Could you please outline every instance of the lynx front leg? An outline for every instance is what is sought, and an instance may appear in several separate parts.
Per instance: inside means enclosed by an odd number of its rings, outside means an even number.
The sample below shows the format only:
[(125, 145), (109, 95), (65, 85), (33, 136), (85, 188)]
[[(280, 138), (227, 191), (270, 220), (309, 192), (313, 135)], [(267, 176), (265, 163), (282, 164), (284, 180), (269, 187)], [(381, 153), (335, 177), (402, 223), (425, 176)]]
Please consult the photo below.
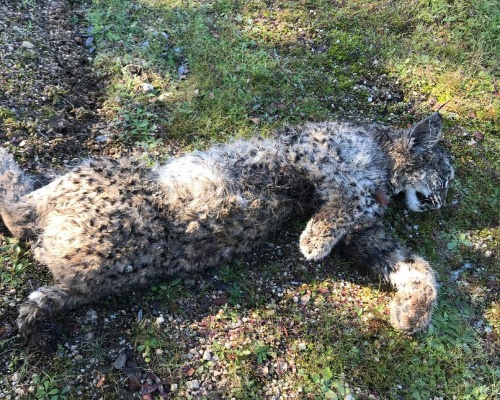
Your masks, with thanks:
[(391, 324), (398, 330), (411, 334), (428, 329), (431, 320), (432, 310), (436, 302), (437, 294), (437, 286), (435, 274), (427, 261), (417, 255), (411, 254), (391, 236), (385, 232), (380, 223), (370, 227), (358, 230), (346, 236), (342, 244), (342, 251), (359, 265), (367, 267), (395, 287), (397, 292), (391, 304)]
[(300, 248), (303, 255), (309, 260), (319, 260), (325, 257), (330, 253), (332, 249), (342, 236), (344, 236), (350, 226), (355, 222), (351, 220), (350, 214), (346, 208), (338, 202), (330, 202), (322, 206), (316, 214), (309, 220), (305, 229), (300, 236)]
[[(300, 237), (300, 248), (303, 255), (309, 260), (319, 260), (327, 256), (339, 241), (357, 222), (364, 214), (376, 215), (380, 215), (380, 205), (374, 199), (368, 198), (362, 199), (359, 195), (355, 194), (350, 195), (339, 190), (338, 192), (330, 194), (330, 196), (308, 222), (306, 227)], [(363, 204), (360, 203), (364, 200)]]

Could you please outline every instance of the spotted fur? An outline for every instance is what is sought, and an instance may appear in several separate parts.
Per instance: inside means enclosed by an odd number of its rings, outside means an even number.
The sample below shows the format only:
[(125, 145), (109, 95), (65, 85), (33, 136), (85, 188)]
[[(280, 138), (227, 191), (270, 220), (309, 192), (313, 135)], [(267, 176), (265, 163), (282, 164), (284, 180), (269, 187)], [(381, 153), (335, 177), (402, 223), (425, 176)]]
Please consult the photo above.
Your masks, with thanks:
[(409, 130), (399, 131), (381, 126), (357, 126), (333, 122), (313, 123), (283, 129), (270, 139), (241, 140), (183, 156), (151, 169), (132, 159), (90, 159), (41, 188), (33, 189), (33, 181), (24, 175), (7, 152), (0, 149), (0, 215), (13, 236), (32, 241), (35, 260), (49, 267), (56, 284), (35, 290), (21, 307), (17, 322), (20, 333), (41, 347), (48, 341), (42, 326), (49, 324), (54, 313), (111, 295), (118, 295), (178, 273), (205, 268), (248, 252), (271, 235), (279, 232), (283, 223), (300, 213), (311, 216), (300, 238), (300, 249), (308, 260), (321, 260), (338, 244), (357, 263), (368, 267), (398, 289), (392, 307), (391, 322), (397, 329), (411, 333), (426, 329), (436, 297), (436, 283), (434, 273), (426, 261), (410, 252), (384, 231), (380, 221), (386, 205), (385, 199), (399, 192), (406, 192), (410, 209), (417, 211), (439, 208), (444, 202), (449, 181), (453, 178), (453, 170), (448, 157), (437, 144), (441, 136), (441, 117), (436, 112)]

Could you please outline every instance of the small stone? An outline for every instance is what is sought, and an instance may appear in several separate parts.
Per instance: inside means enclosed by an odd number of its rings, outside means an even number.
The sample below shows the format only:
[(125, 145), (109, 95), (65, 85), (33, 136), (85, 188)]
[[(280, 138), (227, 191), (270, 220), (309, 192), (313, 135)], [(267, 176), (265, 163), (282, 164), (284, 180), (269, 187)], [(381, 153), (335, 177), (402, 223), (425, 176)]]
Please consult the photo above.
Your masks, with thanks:
[(196, 390), (200, 388), (200, 382), (197, 380), (187, 381), (186, 384), (187, 388), (192, 390)]
[(491, 257), (492, 253), (492, 251), (488, 250), (484, 252), (484, 256), (488, 258)]
[(36, 46), (30, 42), (26, 41), (23, 41), (22, 43), (22, 47), (29, 49), (32, 49)]
[(283, 373), (287, 371), (288, 367), (288, 363), (284, 361), (278, 363), (278, 367), (279, 371)]
[(154, 86), (152, 84), (148, 83), (144, 83), (143, 82), (142, 87), (143, 92), (148, 93), (150, 93), (154, 91)]
[(205, 350), (205, 351), (202, 356), (203, 360), (208, 361), (210, 361), (212, 356), (209, 350)]
[(20, 387), (15, 389), (15, 393), (18, 395), (22, 395), (21, 396), (26, 394), (24, 390), (24, 388)]
[(92, 332), (87, 333), (84, 337), (84, 340), (87, 341), (92, 341), (95, 337), (94, 333)]
[(306, 344), (302, 343), (301, 342), (298, 346), (299, 350), (303, 351), (307, 349), (307, 348)]
[(107, 141), (108, 140), (108, 136), (106, 135), (100, 135), (98, 136), (94, 139), (94, 140), (99, 143), (103, 143)]
[(116, 360), (112, 364), (115, 369), (123, 369), (124, 365), (125, 367), (126, 359), (126, 354), (122, 353), (121, 353)]
[(170, 388), (171, 392), (174, 392), (178, 390), (178, 384), (174, 383), (170, 385)]
[(160, 316), (156, 319), (155, 323), (158, 325), (160, 325), (164, 323), (165, 321), (164, 317), (162, 316)]

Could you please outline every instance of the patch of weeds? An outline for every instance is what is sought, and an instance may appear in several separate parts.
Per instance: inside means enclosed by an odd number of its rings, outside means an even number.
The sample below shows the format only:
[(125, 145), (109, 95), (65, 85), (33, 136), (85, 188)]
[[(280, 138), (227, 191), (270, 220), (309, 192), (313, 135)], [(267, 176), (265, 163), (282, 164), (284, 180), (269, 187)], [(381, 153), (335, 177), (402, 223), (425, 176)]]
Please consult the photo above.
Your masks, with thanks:
[(269, 358), (275, 357), (275, 353), (270, 350), (270, 346), (266, 345), (259, 345), (253, 352), (256, 358), (257, 365), (260, 365)]
[(257, 300), (255, 294), (248, 283), (248, 272), (243, 264), (236, 261), (230, 265), (220, 268), (217, 272), (217, 276), (223, 284), (215, 282), (215, 285), (226, 292), (228, 296), (228, 302), (233, 306), (245, 304), (246, 305), (254, 304)]
[(229, 296), (228, 300), (230, 304), (235, 305), (240, 304), (243, 299), (244, 298), (243, 293), (239, 284), (235, 282), (234, 282), (228, 286), (227, 289)]
[(345, 383), (345, 379), (341, 376), (336, 378), (333, 375), (329, 367), (327, 367), (318, 373), (314, 373), (310, 376), (312, 381), (317, 387), (317, 391), (323, 395), (325, 399), (342, 399), (346, 396), (353, 394), (349, 388), (349, 385)]
[(35, 386), (35, 399), (52, 400), (64, 400), (68, 399), (69, 394), (70, 390), (69, 386), (58, 387), (58, 384), (51, 378), (47, 375), (42, 376), (38, 375), (34, 375), (32, 381)]
[(13, 289), (23, 284), (25, 278), (25, 274), (31, 263), (24, 257), (24, 250), (16, 239), (8, 238), (4, 238), (5, 242), (0, 248), (0, 261), (1, 265), (0, 274), (0, 287), (3, 289), (9, 288)]
[(468, 240), (467, 237), (465, 233), (458, 233), (456, 234), (451, 234), (453, 235), (445, 234), (442, 235), (444, 239), (448, 240), (447, 247), (450, 250), (454, 250), (462, 246), (467, 247), (472, 247), (473, 243)]
[(144, 343), (137, 346), (137, 351), (140, 352), (145, 362), (148, 363), (151, 361), (151, 357), (156, 349), (160, 349), (162, 347), (157, 337), (151, 337), (147, 339), (143, 342)]
[(166, 300), (167, 302), (171, 302), (175, 300), (184, 290), (182, 284), (182, 278), (177, 278), (164, 284), (156, 285), (151, 287), (151, 292), (155, 293), (155, 297), (157, 297), (162, 300)]

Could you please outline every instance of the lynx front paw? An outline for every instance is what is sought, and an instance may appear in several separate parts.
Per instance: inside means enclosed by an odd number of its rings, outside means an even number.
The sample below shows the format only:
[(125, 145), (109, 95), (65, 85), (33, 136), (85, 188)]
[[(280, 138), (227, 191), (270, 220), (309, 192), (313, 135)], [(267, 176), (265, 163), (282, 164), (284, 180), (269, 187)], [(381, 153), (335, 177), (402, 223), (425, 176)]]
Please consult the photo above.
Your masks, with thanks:
[(436, 301), (436, 293), (434, 287), (428, 286), (424, 289), (419, 291), (401, 291), (397, 292), (391, 304), (391, 315), (390, 319), (391, 323), (396, 329), (409, 334), (427, 330), (431, 321), (432, 311)]
[(428, 327), (431, 321), (432, 311), (436, 302), (437, 294), (437, 288), (434, 273), (427, 262), (419, 257), (415, 257), (413, 260), (400, 263), (396, 271), (391, 274), (391, 280), (398, 290), (391, 304), (391, 323), (398, 330), (411, 334), (421, 331), (425, 331)]
[(329, 234), (329, 230), (322, 226), (317, 226), (322, 224), (317, 222), (313, 223), (310, 221), (300, 237), (300, 250), (307, 260), (320, 260), (327, 256), (331, 251), (337, 240)]

